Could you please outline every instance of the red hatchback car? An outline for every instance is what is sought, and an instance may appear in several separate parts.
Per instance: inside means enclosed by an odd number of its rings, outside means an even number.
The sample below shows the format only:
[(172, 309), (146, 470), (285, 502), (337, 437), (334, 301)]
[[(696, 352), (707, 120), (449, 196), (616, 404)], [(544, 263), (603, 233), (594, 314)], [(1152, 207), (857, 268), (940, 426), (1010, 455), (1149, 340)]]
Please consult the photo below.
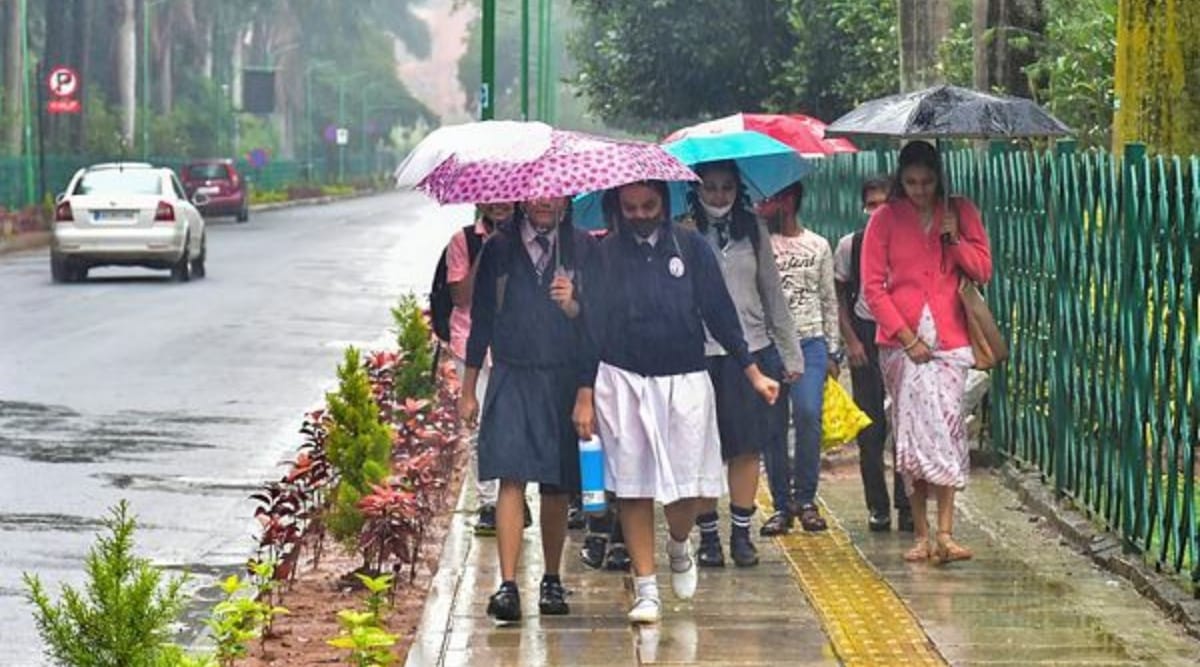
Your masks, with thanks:
[(205, 217), (236, 216), (237, 222), (246, 222), (249, 216), (249, 196), (247, 184), (237, 170), (234, 161), (230, 159), (196, 160), (183, 166), (180, 172), (180, 179), (189, 198), (193, 197), (197, 194), (204, 194), (209, 199), (205, 205), (197, 207)]

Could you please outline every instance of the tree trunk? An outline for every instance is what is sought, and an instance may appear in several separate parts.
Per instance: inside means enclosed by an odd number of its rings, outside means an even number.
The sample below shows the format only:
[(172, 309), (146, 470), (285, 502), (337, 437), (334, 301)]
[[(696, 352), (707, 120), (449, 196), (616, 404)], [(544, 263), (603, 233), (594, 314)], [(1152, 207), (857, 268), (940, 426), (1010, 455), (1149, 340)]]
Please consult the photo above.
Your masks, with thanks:
[(901, 91), (916, 90), (944, 82), (944, 75), (940, 67), (938, 48), (949, 33), (949, 0), (899, 0)]
[(173, 50), (168, 40), (163, 46), (158, 63), (159, 67), (156, 82), (158, 88), (159, 106), (161, 113), (170, 114), (173, 107), (174, 92), (173, 85)]
[(1139, 141), (1147, 144), (1150, 151), (1168, 154), (1187, 155), (1200, 152), (1200, 43), (1195, 38), (1200, 32), (1200, 12), (1187, 11), (1193, 0), (1120, 0), (1118, 9), (1115, 87), (1117, 108), (1114, 117), (1114, 150), (1119, 150), (1127, 142)]
[(5, 17), (7, 50), (5, 57), (4, 90), (5, 116), (9, 121), (5, 134), (5, 145), (10, 153), (21, 154), (23, 125), (22, 104), (24, 87), (22, 78), (24, 61), (21, 45), (22, 26), (19, 19), (16, 1), (5, 4)]
[[(989, 41), (987, 33), (990, 0), (973, 0), (972, 11), (973, 74), (973, 86), (979, 90), (987, 90), (990, 82), (989, 57)], [(1000, 3), (1005, 0), (995, 0)]]
[(139, 60), (137, 56), (136, 9), (135, 0), (123, 0), (118, 35), (118, 51), (117, 55), (118, 71), (118, 96), (122, 113), (122, 136), (128, 151), (133, 149), (137, 117), (137, 76)]
[[(1037, 45), (1045, 31), (1046, 19), (1044, 0), (991, 0), (987, 12), (987, 26), (991, 33), (986, 54), (988, 61), (988, 77), (982, 89), (998, 88), (1009, 94), (1027, 97), (1031, 96), (1031, 88), (1023, 69), (1037, 59)], [(1017, 44), (1017, 38), (1023, 38), (1024, 46)]]
[[(90, 0), (77, 0), (75, 11), (75, 40), (79, 47), (79, 60), (78, 65), (83, 85), (79, 93), (81, 102), (87, 110), (89, 103), (88, 87), (100, 88), (92, 77), (100, 73), (91, 67), (92, 58), (93, 34), (90, 28), (93, 12)], [(69, 138), (69, 145), (79, 151), (86, 145), (87, 135), (84, 112), (76, 115), (71, 124), (72, 129)]]

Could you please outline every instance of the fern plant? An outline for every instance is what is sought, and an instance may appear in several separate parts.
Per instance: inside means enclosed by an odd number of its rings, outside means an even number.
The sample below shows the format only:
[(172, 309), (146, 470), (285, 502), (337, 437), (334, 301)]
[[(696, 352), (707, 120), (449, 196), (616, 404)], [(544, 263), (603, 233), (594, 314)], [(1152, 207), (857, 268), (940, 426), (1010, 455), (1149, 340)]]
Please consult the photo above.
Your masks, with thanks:
[(172, 625), (179, 619), (187, 601), (182, 589), (187, 579), (186, 574), (163, 581), (162, 573), (146, 559), (133, 555), (136, 519), (130, 515), (127, 502), (122, 499), (103, 522), (107, 532), (98, 536), (86, 558), (86, 582), (82, 591), (64, 584), (60, 601), (52, 601), (37, 574), (23, 573), (28, 601), (33, 605), (36, 625), (45, 646), (45, 655), (57, 664), (73, 667), (155, 667), (174, 663), (181, 655), (179, 648), (169, 643)]
[(381, 483), (388, 475), (391, 461), (392, 443), (391, 431), (382, 421), (358, 350), (352, 346), (345, 351), (344, 363), (338, 367), (339, 389), (326, 397), (331, 423), (326, 442), (328, 459), (337, 472), (338, 483), (333, 493), (333, 503), (326, 522), (330, 533), (337, 539), (350, 545), (355, 545), (364, 520), (362, 512), (357, 506), (362, 497), (371, 491), (371, 484)]

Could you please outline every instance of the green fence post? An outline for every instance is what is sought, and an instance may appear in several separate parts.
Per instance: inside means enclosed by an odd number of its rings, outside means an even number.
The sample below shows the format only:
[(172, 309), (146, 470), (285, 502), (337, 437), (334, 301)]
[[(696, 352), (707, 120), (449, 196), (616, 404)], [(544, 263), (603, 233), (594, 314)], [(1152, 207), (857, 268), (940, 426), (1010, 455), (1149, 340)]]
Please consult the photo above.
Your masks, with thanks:
[(1144, 144), (1130, 143), (1125, 146), (1122, 178), (1120, 183), (1121, 219), (1120, 239), (1123, 245), (1120, 289), (1122, 296), (1118, 309), (1122, 342), (1120, 350), (1121, 366), (1117, 372), (1123, 375), (1123, 392), (1119, 408), (1125, 418), (1120, 441), (1122, 483), (1121, 504), (1122, 541), (1127, 549), (1138, 551), (1137, 536), (1141, 534), (1143, 500), (1139, 481), (1145, 478), (1143, 439), (1143, 414), (1141, 402), (1139, 347), (1144, 341), (1145, 315), (1144, 301), (1145, 293), (1141, 257), (1143, 227), (1141, 198), (1145, 193), (1146, 150)]
[(1050, 194), (1047, 198), (1047, 213), (1053, 247), (1052, 252), (1055, 287), (1053, 317), (1049, 319), (1054, 353), (1054, 370), (1052, 374), (1051, 430), (1053, 434), (1055, 453), (1055, 492), (1060, 498), (1068, 487), (1069, 459), (1075, 452), (1072, 435), (1074, 417), (1068, 403), (1069, 382), (1074, 364), (1074, 357), (1069, 335), (1068, 303), (1071, 287), (1069, 255), (1072, 249), (1069, 242), (1068, 228), (1076, 222), (1069, 214), (1070, 191), (1075, 185), (1074, 161), (1075, 143), (1072, 139), (1057, 142), (1051, 162)]

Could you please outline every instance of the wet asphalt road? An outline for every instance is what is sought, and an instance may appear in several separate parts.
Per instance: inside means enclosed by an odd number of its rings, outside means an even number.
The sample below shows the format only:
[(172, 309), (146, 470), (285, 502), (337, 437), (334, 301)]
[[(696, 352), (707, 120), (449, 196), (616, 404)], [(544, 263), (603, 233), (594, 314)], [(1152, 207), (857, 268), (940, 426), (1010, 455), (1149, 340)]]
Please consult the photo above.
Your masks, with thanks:
[(160, 564), (189, 569), (203, 586), (218, 574), (237, 569), (254, 550), (251, 493), (256, 485), (281, 474), (277, 466), (295, 450), (302, 413), (321, 404), (345, 345), (380, 346), (391, 340), (389, 307), (407, 290), (425, 294), (440, 247), (470, 211), (438, 208), (419, 194), (395, 193), (331, 204), (260, 213), (243, 226), (224, 220), (210, 222), (208, 278), (187, 284), (169, 283), (164, 272), (119, 268), (95, 269), (86, 285), (52, 285), (45, 251), (0, 256), (0, 665), (39, 665), (39, 644), (23, 594), (22, 571), (37, 572), (57, 592), (59, 582), (81, 583), (83, 558), (106, 509), (125, 497), (139, 518), (138, 551)]

